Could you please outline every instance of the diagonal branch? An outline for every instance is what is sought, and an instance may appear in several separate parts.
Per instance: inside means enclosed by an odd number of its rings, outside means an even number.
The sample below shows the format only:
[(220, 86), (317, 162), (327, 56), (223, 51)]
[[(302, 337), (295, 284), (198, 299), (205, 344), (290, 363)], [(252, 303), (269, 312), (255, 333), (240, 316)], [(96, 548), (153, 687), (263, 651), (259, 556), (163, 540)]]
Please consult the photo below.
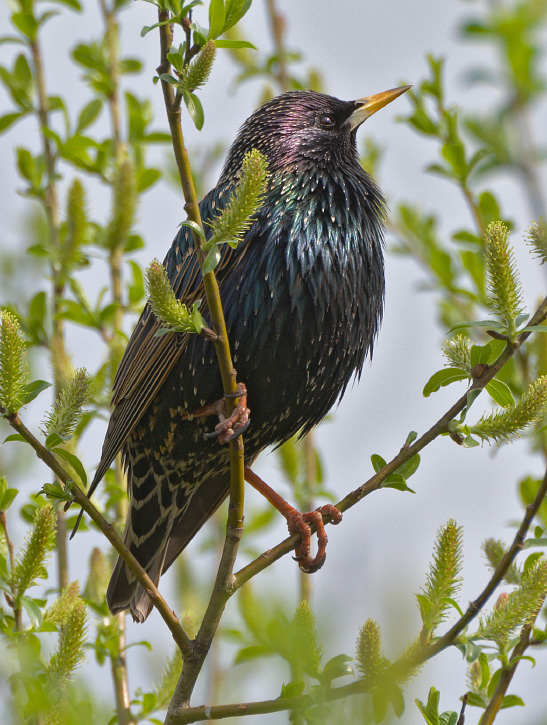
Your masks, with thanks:
[[(342, 512), (350, 509), (366, 496), (375, 491), (381, 489), (386, 478), (438, 437), (448, 432), (450, 423), (468, 404), (468, 390), (433, 426), (410, 446), (403, 446), (396, 456), (366, 482), (343, 498), (336, 506)], [(263, 554), (236, 573), (234, 585), (236, 590), (257, 574), (294, 549), (299, 541), (299, 535), (293, 535)], [(492, 365), (486, 367), (480, 376), (474, 380), (469, 390), (482, 391), (488, 382), (492, 380), (532, 333), (528, 331), (519, 333), (514, 342), (508, 342), (502, 353)], [(539, 306), (530, 321), (529, 326), (540, 325), (547, 317), (547, 296)]]
[(175, 614), (168, 605), (146, 572), (118, 535), (113, 527), (95, 507), (82, 489), (75, 485), (71, 477), (59, 462), (51, 451), (44, 447), (19, 418), (18, 412), (5, 416), (10, 426), (20, 434), (31, 446), (37, 455), (54, 474), (64, 489), (69, 488), (74, 500), (87, 513), (111, 544), (130, 569), (152, 600), (170, 630), (175, 641), (184, 656), (188, 656), (192, 650), (191, 640), (185, 632)]
[[(459, 635), (484, 606), (498, 585), (503, 579), (523, 545), (527, 532), (547, 493), (547, 471), (534, 501), (527, 507), (525, 515), (513, 542), (482, 592), (469, 606), (466, 612), (444, 636), (440, 638), (432, 645), (418, 649), (412, 657), (406, 657), (394, 662), (385, 672), (386, 681), (395, 683), (405, 681), (412, 672), (427, 661), (454, 644)], [(222, 719), (229, 717), (263, 714), (310, 707), (316, 702), (310, 694), (289, 698), (205, 707), (181, 708), (171, 714), (171, 718), (166, 721), (170, 725), (181, 725), (198, 721)], [(325, 702), (337, 700), (356, 694), (368, 692), (371, 686), (362, 679), (345, 686), (326, 690), (321, 694)], [(496, 692), (503, 687), (502, 700), (519, 660), (514, 663), (514, 658), (522, 655), (529, 643), (530, 628), (525, 627), (521, 634), (521, 638), (514, 651), (512, 667), (503, 673)], [(482, 725), (490, 725), (494, 718), (480, 723)]]

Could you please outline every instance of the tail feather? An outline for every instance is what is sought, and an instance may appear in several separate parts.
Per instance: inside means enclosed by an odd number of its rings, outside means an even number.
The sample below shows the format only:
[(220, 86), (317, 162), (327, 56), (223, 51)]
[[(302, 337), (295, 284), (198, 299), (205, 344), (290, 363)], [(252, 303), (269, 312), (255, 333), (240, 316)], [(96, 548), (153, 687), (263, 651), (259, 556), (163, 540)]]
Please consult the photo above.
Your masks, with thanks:
[[(160, 577), (171, 565), (203, 525), (215, 512), (229, 492), (229, 475), (220, 474), (207, 480), (193, 492), (190, 500), (186, 499), (184, 509), (178, 513), (172, 509), (177, 505), (173, 503), (168, 515), (152, 521), (148, 515), (156, 497), (152, 496), (145, 504), (137, 509), (131, 504), (125, 531), (124, 541), (151, 578), (157, 587)], [(129, 610), (134, 620), (138, 622), (145, 622), (153, 607), (153, 603), (145, 588), (141, 586), (123, 560), (118, 558), (108, 587), (106, 596), (109, 609), (113, 613)]]

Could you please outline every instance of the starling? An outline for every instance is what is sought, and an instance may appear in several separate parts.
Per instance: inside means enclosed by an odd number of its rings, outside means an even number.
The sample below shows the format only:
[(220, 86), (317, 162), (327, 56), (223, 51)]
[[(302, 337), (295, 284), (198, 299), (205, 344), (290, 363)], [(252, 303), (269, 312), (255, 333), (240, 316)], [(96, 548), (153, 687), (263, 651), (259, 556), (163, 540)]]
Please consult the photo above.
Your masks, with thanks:
[[(366, 356), (371, 354), (382, 316), (384, 292), (383, 243), (385, 204), (379, 188), (359, 164), (355, 131), (367, 118), (410, 88), (406, 86), (350, 102), (311, 91), (289, 91), (265, 103), (243, 125), (229, 152), (217, 186), (199, 203), (204, 226), (224, 209), (232, 194), (246, 153), (255, 147), (267, 157), (269, 176), (264, 202), (242, 242), (234, 248), (224, 244), (217, 274), (235, 368), (248, 393), (250, 424), (245, 435), (245, 461), (247, 468), (266, 447), (280, 444), (299, 432), (305, 434), (318, 424), (341, 396), (354, 375), (359, 376)], [(91, 493), (120, 451), (127, 474), (130, 500), (124, 541), (155, 583), (226, 497), (229, 491), (229, 454), (227, 448), (209, 437), (217, 422), (210, 417), (224, 394), (213, 344), (201, 336), (176, 333), (157, 336), (161, 323), (147, 305), (130, 339), (114, 383), (112, 413)], [(163, 262), (177, 297), (188, 306), (204, 295), (197, 256), (189, 228), (182, 227)], [(152, 608), (151, 600), (121, 559), (117, 560), (106, 596), (112, 613), (128, 609), (137, 621), (144, 621)], [(310, 571), (322, 564), (326, 540), (320, 543), (320, 561), (308, 561)], [(250, 482), (259, 486), (260, 480), (246, 468)], [(268, 488), (273, 505), (280, 497)], [(201, 311), (207, 322), (207, 308)]]

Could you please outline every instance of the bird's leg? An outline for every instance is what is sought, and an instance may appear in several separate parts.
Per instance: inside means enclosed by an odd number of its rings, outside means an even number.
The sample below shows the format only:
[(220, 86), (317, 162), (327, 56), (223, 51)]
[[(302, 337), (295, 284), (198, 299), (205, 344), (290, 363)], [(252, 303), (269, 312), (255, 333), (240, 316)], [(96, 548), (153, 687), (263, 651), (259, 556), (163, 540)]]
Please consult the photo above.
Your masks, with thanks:
[[(249, 468), (245, 466), (244, 473), (245, 479), (269, 501), (286, 519), (290, 535), (300, 534), (301, 540), (295, 550), (295, 559), (299, 564), (299, 568), (306, 573), (313, 573), (320, 569), (326, 560), (326, 548), (328, 541), (322, 516), (329, 516), (332, 524), (338, 524), (342, 519), (342, 514), (336, 507), (330, 504), (324, 505), (311, 512), (302, 513), (293, 507)], [(311, 547), (311, 531), (310, 524), (314, 525), (318, 535), (318, 550), (316, 556), (312, 557), (310, 553)]]
[[(235, 393), (226, 395), (221, 399), (213, 403), (198, 409), (192, 412), (192, 417), (199, 417), (212, 415), (216, 415), (220, 421), (216, 426), (214, 432), (206, 434), (206, 437), (211, 438), (218, 437), (219, 442), (223, 444), (227, 443), (239, 436), (247, 429), (250, 423), (250, 411), (247, 407), (247, 391), (246, 386), (242, 383), (238, 383)], [(239, 399), (237, 404), (230, 416), (226, 416), (225, 397), (233, 397)]]

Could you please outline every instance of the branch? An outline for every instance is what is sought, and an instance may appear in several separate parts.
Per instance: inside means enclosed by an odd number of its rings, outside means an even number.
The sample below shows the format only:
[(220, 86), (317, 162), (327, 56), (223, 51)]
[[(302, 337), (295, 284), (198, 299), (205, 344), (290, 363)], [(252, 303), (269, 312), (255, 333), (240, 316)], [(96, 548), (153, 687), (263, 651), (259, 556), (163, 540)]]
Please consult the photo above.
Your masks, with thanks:
[[(547, 471), (533, 503), (526, 508), (525, 516), (510, 548), (505, 555), (483, 591), (469, 606), (467, 611), (449, 631), (433, 645), (419, 649), (413, 657), (396, 661), (384, 673), (386, 681), (399, 682), (406, 679), (412, 671), (454, 643), (457, 637), (480, 611), (503, 578), (522, 547), (527, 532), (547, 493)], [(302, 695), (297, 697), (208, 707), (182, 708), (175, 712), (166, 721), (166, 725), (180, 725), (199, 721), (221, 719), (234, 716), (256, 715), (310, 707), (317, 702), (309, 695)], [(514, 660), (522, 655), (529, 643), (531, 626), (523, 628), (520, 641), (515, 648), (512, 659), (514, 663), (511, 669), (503, 672), (496, 692), (504, 688), (500, 702), (501, 702), (519, 661)], [(361, 679), (346, 686), (327, 690), (323, 693), (325, 702), (336, 700), (356, 694), (365, 693), (370, 690), (370, 684)], [(493, 720), (481, 720), (481, 725), (491, 725)]]
[[(311, 707), (317, 703), (311, 695), (302, 695), (293, 697), (255, 702), (251, 702), (214, 706), (204, 706), (182, 709), (168, 721), (169, 725), (182, 725), (199, 721), (224, 719), (230, 717), (265, 714), (290, 710), (305, 709)], [(368, 689), (366, 683), (362, 680), (336, 688), (328, 689), (322, 693), (325, 702), (330, 702), (345, 698), (352, 695), (365, 693)]]
[[(2, 527), (7, 548), (10, 566), (10, 573), (13, 573), (15, 566), (15, 561), (14, 546), (9, 534), (7, 523), (6, 511), (0, 511), (0, 524)], [(11, 601), (7, 600), (13, 610), (15, 623), (15, 631), (22, 632), (22, 610), (14, 605), (17, 598), (17, 592), (12, 589), (12, 594)]]
[(523, 628), (518, 642), (513, 651), (512, 656), (513, 665), (508, 669), (503, 669), (499, 678), (498, 683), (490, 701), (480, 721), (480, 725), (491, 725), (494, 721), (501, 708), (504, 697), (515, 673), (517, 667), (520, 662), (523, 655), (530, 643), (530, 635), (534, 624), (527, 624)]
[[(208, 652), (226, 603), (232, 592), (233, 569), (243, 529), (244, 479), (244, 453), (242, 441), (240, 437), (230, 442), (230, 501), (225, 542), (213, 592), (193, 648), (192, 656), (185, 658), (182, 672), (169, 707), (166, 723), (170, 721), (173, 712), (187, 705), (195, 684)], [(236, 374), (233, 365), (218, 284), (214, 272), (202, 276), (212, 328), (217, 337), (214, 341), (228, 413), (233, 411), (238, 401), (233, 395), (237, 391)], [(185, 208), (189, 218), (203, 230), (203, 225), (182, 130), (180, 105), (175, 98), (173, 86), (162, 80), (162, 87), (175, 157), (185, 201)], [(173, 38), (172, 24), (160, 25), (161, 60), (157, 74), (169, 73), (171, 67), (167, 57)], [(199, 234), (193, 233), (194, 243), (202, 268), (204, 260), (204, 254)], [(163, 23), (170, 18), (168, 10), (159, 10), (159, 22)], [(189, 34), (186, 28), (188, 48)]]
[(275, 0), (267, 0), (268, 17), (271, 31), (273, 38), (278, 61), (279, 70), (277, 74), (277, 79), (283, 93), (289, 89), (289, 81), (287, 69), (286, 53), (284, 45), (284, 18), (278, 12), (276, 7)]
[(170, 630), (175, 641), (184, 656), (188, 656), (192, 650), (192, 644), (175, 614), (170, 608), (146, 572), (118, 535), (113, 527), (94, 506), (88, 498), (83, 490), (76, 485), (71, 477), (55, 457), (53, 453), (44, 447), (40, 442), (26, 427), (19, 417), (18, 413), (13, 413), (5, 416), (10, 426), (20, 434), (33, 448), (38, 458), (42, 460), (54, 474), (65, 491), (69, 489), (74, 501), (80, 505), (101, 531), (130, 569), (152, 600)]
[(469, 606), (465, 613), (451, 628), (446, 634), (425, 650), (424, 655), (419, 657), (418, 665), (430, 659), (439, 652), (454, 643), (457, 636), (461, 633), (484, 606), (506, 574), (517, 555), (522, 549), (525, 538), (532, 522), (547, 494), (547, 471), (532, 503), (526, 507), (526, 513), (510, 547), (503, 557), (484, 590)]
[[(342, 512), (347, 511), (367, 495), (381, 488), (387, 477), (438, 437), (448, 432), (450, 422), (468, 405), (468, 393), (472, 390), (481, 391), (497, 374), (531, 334), (530, 332), (521, 332), (513, 342), (508, 342), (502, 353), (491, 366), (487, 366), (479, 377), (475, 379), (467, 392), (423, 435), (410, 446), (404, 446), (395, 457), (363, 484), (343, 498), (336, 506)], [(299, 535), (293, 535), (263, 554), (236, 573), (234, 585), (236, 590), (257, 574), (294, 549), (300, 540)], [(540, 325), (547, 317), (547, 296), (542, 302), (529, 322), (529, 326)], [(324, 523), (331, 523), (327, 518)]]

